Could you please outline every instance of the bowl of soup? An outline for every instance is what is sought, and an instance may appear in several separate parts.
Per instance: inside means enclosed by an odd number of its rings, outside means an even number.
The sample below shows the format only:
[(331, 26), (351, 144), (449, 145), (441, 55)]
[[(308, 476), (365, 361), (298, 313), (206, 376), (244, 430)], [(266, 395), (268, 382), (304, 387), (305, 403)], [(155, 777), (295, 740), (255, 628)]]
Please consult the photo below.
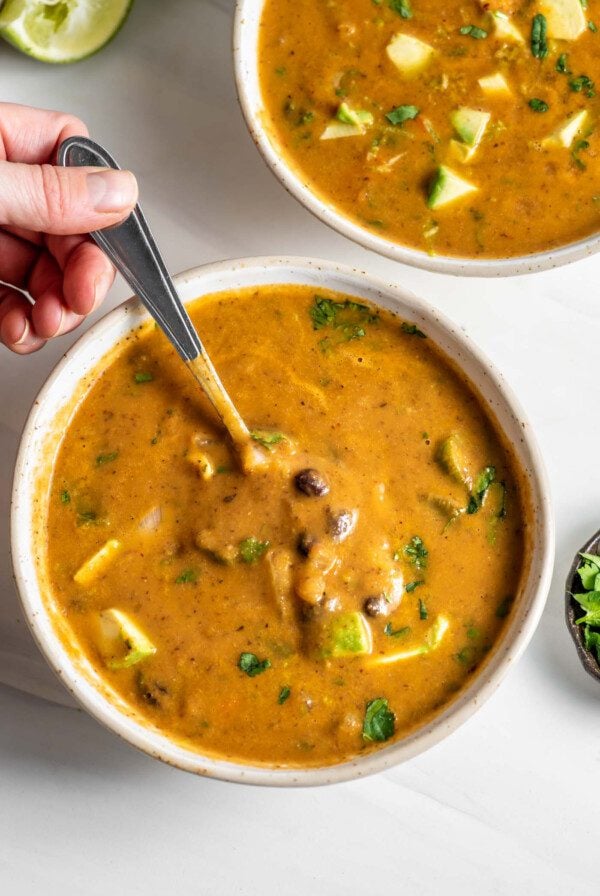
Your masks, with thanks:
[(230, 394), (251, 431), (252, 444), (264, 462), (246, 474), (204, 395), (142, 306), (133, 298), (98, 322), (70, 349), (43, 387), (26, 424), (16, 465), (12, 519), (12, 560), (25, 614), (39, 647), (67, 688), (94, 717), (135, 746), (182, 769), (233, 781), (285, 785), (318, 784), (355, 778), (406, 760), (437, 742), (464, 721), (489, 695), (524, 649), (543, 610), (553, 559), (552, 513), (544, 468), (529, 424), (505, 381), (458, 327), (402, 287), (329, 262), (266, 258), (206, 265), (176, 277), (177, 287)]
[(600, 38), (591, 8), (577, 0), (499, 0), (439, 3), (427, 0), (239, 0), (233, 34), (238, 95), (249, 130), (264, 159), (289, 192), (325, 223), (361, 245), (399, 261), (438, 272), (477, 276), (510, 275), (549, 268), (587, 256), (600, 246), (600, 138), (597, 131), (600, 103), (595, 84), (600, 82)]

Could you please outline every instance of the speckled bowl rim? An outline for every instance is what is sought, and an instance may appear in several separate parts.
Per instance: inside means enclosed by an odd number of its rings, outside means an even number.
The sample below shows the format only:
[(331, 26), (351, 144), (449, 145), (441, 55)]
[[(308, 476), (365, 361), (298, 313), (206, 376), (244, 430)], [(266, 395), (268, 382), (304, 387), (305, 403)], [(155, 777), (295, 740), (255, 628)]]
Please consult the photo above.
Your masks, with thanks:
[[(457, 728), (489, 697), (528, 644), (542, 613), (549, 587), (554, 554), (554, 525), (546, 472), (533, 432), (516, 398), (500, 373), (461, 330), (430, 305), (404, 288), (342, 265), (316, 259), (267, 257), (225, 261), (194, 268), (174, 278), (183, 301), (214, 291), (271, 283), (302, 283), (354, 294), (388, 308), (421, 327), (458, 364), (480, 392), (514, 446), (528, 480), (532, 504), (532, 554), (524, 588), (512, 612), (499, 645), (470, 685), (438, 716), (407, 737), (380, 750), (333, 766), (301, 769), (249, 765), (201, 755), (156, 732), (116, 706), (91, 681), (79, 662), (67, 651), (56, 630), (42, 593), (34, 556), (34, 483), (39, 466), (44, 462), (43, 447), (48, 430), (59, 429), (56, 420), (60, 410), (111, 347), (149, 317), (138, 301), (132, 298), (106, 315), (85, 333), (64, 356), (45, 383), (35, 401), (23, 431), (14, 474), (11, 516), (11, 548), (15, 579), (27, 622), (43, 655), (68, 690), (92, 716), (140, 750), (184, 770), (229, 781), (265, 785), (294, 786), (319, 785), (350, 780), (387, 769), (428, 749)], [(55, 395), (62, 392), (60, 403)]]
[(568, 630), (575, 645), (580, 662), (587, 673), (596, 680), (600, 682), (600, 665), (590, 651), (586, 650), (582, 625), (577, 625), (575, 621), (584, 612), (571, 595), (575, 591), (577, 586), (583, 591), (577, 572), (583, 562), (580, 553), (597, 553), (600, 546), (600, 529), (577, 551), (567, 577), (565, 588), (565, 619)]
[(233, 28), (233, 50), (235, 77), (239, 103), (249, 131), (265, 162), (287, 191), (315, 216), (340, 234), (370, 250), (404, 264), (434, 272), (462, 276), (485, 277), (501, 277), (533, 273), (565, 265), (592, 255), (600, 250), (600, 231), (587, 237), (547, 251), (501, 259), (474, 259), (439, 255), (433, 256), (386, 239), (358, 225), (320, 197), (312, 190), (300, 171), (287, 163), (283, 155), (277, 150), (275, 137), (271, 139), (265, 125), (266, 115), (259, 86), (257, 49), (260, 16), (265, 0), (237, 0)]

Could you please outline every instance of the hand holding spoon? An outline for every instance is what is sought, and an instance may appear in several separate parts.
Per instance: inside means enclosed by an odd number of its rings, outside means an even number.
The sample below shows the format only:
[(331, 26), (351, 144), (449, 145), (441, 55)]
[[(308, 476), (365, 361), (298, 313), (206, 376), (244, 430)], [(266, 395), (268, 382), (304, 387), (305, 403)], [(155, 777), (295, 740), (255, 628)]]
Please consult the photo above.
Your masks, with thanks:
[[(178, 295), (139, 205), (122, 223), (105, 230), (92, 232), (90, 236), (108, 256), (169, 339), (213, 405), (230, 436), (245, 472), (265, 463), (264, 456), (254, 444), (250, 433), (223, 385)], [(118, 165), (108, 152), (98, 144), (86, 137), (71, 137), (62, 143), (58, 151), (58, 163), (64, 166), (89, 166), (118, 169)]]

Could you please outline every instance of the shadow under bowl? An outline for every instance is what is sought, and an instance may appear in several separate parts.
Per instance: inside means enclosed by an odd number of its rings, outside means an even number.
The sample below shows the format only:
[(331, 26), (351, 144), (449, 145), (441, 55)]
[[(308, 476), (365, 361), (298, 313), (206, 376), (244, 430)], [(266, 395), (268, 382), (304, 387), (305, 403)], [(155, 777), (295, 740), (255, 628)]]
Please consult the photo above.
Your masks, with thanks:
[(591, 676), (600, 682), (600, 664), (592, 652), (585, 647), (584, 634), (584, 626), (576, 624), (576, 619), (582, 615), (582, 609), (572, 595), (577, 591), (581, 591), (582, 587), (578, 574), (578, 570), (582, 563), (581, 553), (587, 553), (596, 554), (600, 553), (600, 529), (577, 551), (566, 581), (565, 602), (565, 614), (567, 627), (575, 645), (580, 662), (584, 668)]

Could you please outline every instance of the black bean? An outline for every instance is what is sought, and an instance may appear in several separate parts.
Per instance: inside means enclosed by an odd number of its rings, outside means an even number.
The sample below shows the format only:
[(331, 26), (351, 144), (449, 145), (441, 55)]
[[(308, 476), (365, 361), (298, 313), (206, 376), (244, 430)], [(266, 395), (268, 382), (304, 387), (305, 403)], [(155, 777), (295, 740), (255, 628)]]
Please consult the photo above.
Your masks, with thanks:
[(334, 512), (328, 509), (327, 514), (327, 530), (332, 539), (338, 542), (345, 540), (352, 531), (355, 524), (355, 515), (351, 511), (343, 510)]
[(366, 614), (372, 617), (385, 616), (389, 614), (390, 606), (384, 595), (374, 595), (367, 598), (364, 603), (364, 610)]
[(294, 478), (294, 482), (297, 489), (308, 496), (320, 497), (329, 493), (329, 485), (323, 476), (316, 470), (312, 468), (307, 468), (298, 472)]
[(308, 557), (312, 549), (317, 542), (317, 537), (306, 531), (304, 531), (299, 534), (297, 542), (297, 551), (304, 557)]

